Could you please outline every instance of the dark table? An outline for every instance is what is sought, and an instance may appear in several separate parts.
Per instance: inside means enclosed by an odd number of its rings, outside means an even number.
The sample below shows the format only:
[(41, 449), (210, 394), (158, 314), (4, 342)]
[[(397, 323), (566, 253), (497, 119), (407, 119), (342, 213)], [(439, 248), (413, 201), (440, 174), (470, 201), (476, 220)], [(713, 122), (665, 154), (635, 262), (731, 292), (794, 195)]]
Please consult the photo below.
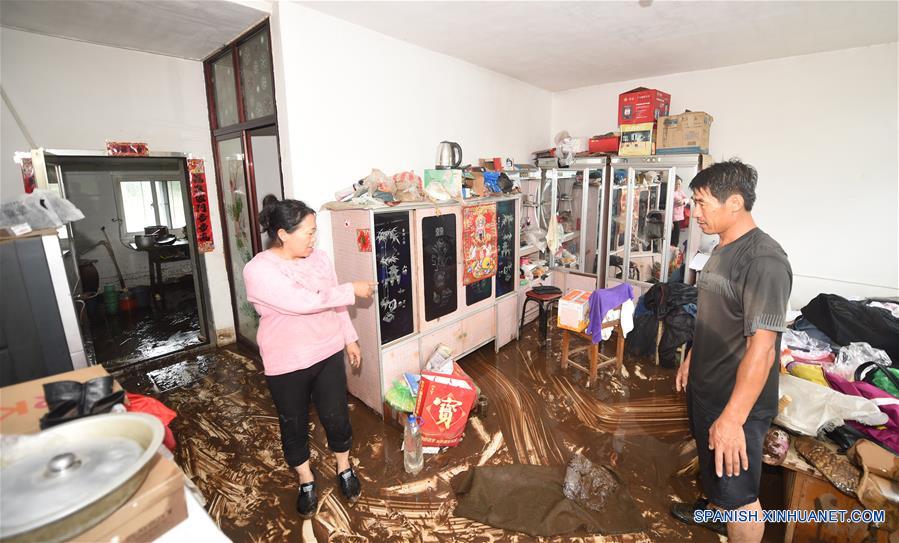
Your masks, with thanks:
[(162, 264), (168, 262), (182, 261), (191, 259), (190, 243), (186, 240), (178, 240), (170, 244), (158, 244), (148, 248), (140, 249), (132, 242), (128, 244), (134, 249), (147, 252), (150, 271), (150, 289), (153, 302), (155, 305), (157, 299), (162, 300), (162, 307), (165, 308), (165, 295), (163, 285)]

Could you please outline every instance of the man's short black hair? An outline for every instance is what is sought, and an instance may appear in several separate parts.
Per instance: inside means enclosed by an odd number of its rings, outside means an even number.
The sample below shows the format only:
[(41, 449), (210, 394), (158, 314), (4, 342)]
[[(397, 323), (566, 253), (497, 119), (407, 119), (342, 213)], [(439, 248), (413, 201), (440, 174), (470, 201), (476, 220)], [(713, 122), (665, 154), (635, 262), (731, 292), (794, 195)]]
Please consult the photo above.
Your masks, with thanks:
[(755, 190), (757, 183), (757, 170), (750, 165), (744, 163), (737, 158), (733, 158), (728, 161), (715, 164), (699, 172), (690, 183), (689, 187), (694, 192), (704, 188), (708, 190), (717, 200), (723, 203), (729, 196), (736, 194), (743, 196), (744, 207), (747, 211), (751, 211), (756, 198)]

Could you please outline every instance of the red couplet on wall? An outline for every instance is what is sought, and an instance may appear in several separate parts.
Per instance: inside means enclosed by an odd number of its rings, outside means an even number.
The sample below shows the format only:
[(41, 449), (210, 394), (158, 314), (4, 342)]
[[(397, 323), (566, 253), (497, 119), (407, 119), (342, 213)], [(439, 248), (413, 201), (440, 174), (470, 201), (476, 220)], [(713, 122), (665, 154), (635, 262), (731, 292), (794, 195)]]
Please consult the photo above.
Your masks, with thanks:
[(25, 193), (29, 194), (33, 192), (36, 187), (36, 178), (33, 165), (31, 158), (24, 158), (21, 162), (21, 169)]
[(214, 245), (206, 182), (204, 161), (200, 159), (187, 159), (188, 167), (191, 201), (198, 243), (198, 251), (203, 252), (210, 252), (214, 250)]

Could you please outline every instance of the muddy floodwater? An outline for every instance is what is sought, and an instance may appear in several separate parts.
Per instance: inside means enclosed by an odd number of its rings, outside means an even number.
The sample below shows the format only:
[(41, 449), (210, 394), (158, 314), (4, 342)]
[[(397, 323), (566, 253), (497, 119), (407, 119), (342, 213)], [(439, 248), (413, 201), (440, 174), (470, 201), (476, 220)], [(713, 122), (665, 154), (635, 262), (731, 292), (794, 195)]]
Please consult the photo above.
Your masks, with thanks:
[[(517, 464), (565, 466), (576, 452), (592, 463), (613, 469), (641, 512), (647, 528), (638, 533), (609, 536), (578, 534), (540, 541), (683, 541), (718, 542), (720, 537), (708, 530), (679, 524), (667, 512), (672, 501), (694, 501), (699, 491), (689, 470), (678, 473), (692, 458), (684, 398), (673, 390), (674, 371), (659, 368), (651, 361), (626, 360), (623, 375), (613, 373), (614, 367), (602, 368), (597, 384), (586, 389), (586, 374), (571, 367), (564, 372), (559, 368), (559, 332), (551, 327), (552, 342), (543, 350), (536, 344), (537, 326), (524, 327), (522, 339), (494, 353), (492, 343), (459, 361), (489, 399), (486, 416), (470, 419), (462, 443), (435, 455), (426, 455), (423, 471), (413, 477), (403, 471), (402, 429), (383, 422), (379, 415), (352, 397), (350, 409), (353, 432), (352, 459), (363, 485), (362, 497), (350, 508), (342, 498), (336, 485), (334, 463), (316, 414), (311, 417), (312, 466), (317, 478), (321, 508), (315, 519), (302, 521), (294, 511), (298, 481), (282, 458), (277, 417), (267, 389), (261, 364), (253, 353), (240, 349), (216, 350), (140, 368), (130, 368), (116, 375), (128, 390), (154, 395), (180, 414), (171, 425), (177, 440), (176, 461), (205, 495), (207, 511), (233, 541), (374, 541), (533, 541), (539, 539), (453, 516), (456, 500), (450, 480), (471, 467)], [(779, 540), (776, 530), (768, 529), (765, 540)], [(614, 340), (602, 348), (614, 353)]]

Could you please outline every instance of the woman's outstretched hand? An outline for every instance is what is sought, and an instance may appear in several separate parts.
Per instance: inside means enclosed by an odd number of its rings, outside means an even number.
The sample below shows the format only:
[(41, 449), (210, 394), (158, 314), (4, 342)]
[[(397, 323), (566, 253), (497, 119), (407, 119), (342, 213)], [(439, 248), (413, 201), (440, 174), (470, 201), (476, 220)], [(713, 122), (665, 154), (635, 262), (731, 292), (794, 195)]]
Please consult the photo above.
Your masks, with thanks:
[(377, 286), (378, 282), (359, 281), (355, 281), (352, 283), (355, 295), (360, 298), (370, 298), (373, 294), (374, 291)]

